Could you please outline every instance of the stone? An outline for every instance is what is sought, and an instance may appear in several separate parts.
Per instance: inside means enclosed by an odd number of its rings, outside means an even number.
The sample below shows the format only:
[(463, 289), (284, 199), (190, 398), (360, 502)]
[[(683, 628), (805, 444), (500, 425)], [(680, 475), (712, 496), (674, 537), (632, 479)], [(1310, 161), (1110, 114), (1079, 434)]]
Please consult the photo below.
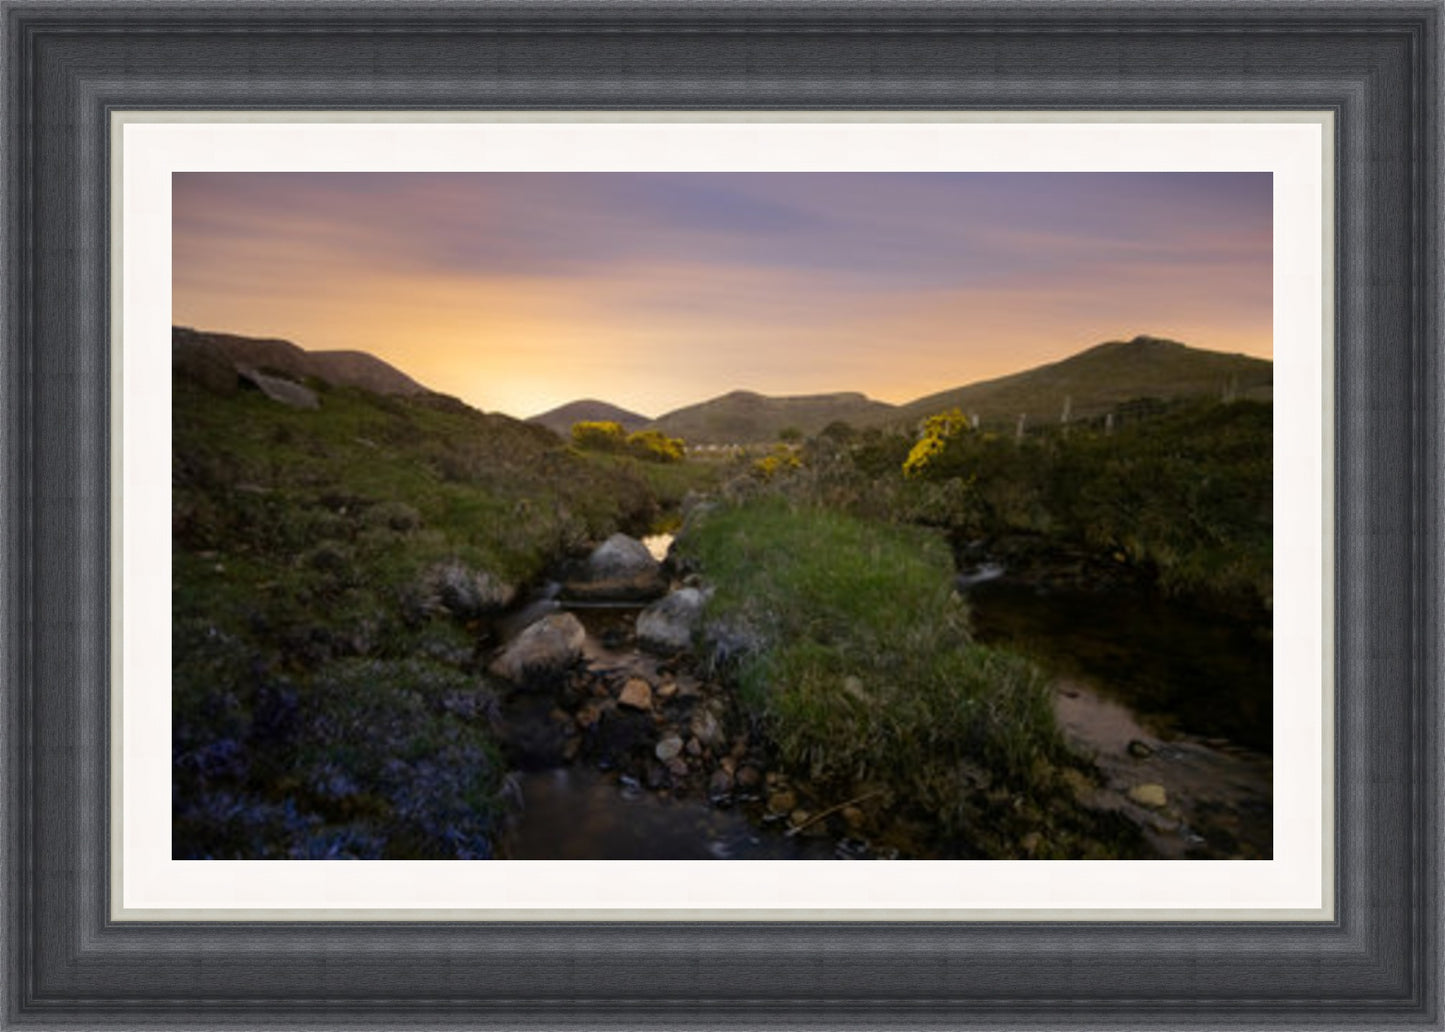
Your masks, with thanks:
[(251, 383), (268, 398), (289, 407), (308, 410), (320, 409), (320, 400), (316, 393), (307, 387), (284, 378), (263, 374), (249, 368), (238, 369), (241, 378)]
[(703, 751), (703, 746), (695, 736), (688, 739), (685, 749), (688, 755), (692, 757), (698, 757), (702, 755)]
[(692, 717), (688, 728), (703, 746), (715, 749), (721, 746), (725, 740), (724, 732), (720, 722), (712, 711), (708, 709), (699, 709)]
[(668, 699), (674, 696), (678, 692), (678, 687), (675, 681), (668, 680), (658, 686), (656, 693), (659, 698)]
[(728, 796), (733, 790), (733, 779), (727, 771), (720, 769), (712, 774), (709, 780), (708, 790), (710, 798), (716, 799)]
[(679, 778), (687, 776), (690, 771), (689, 767), (685, 760), (680, 756), (674, 756), (671, 760), (667, 761), (667, 769), (673, 776)]
[(792, 811), (789, 815), (789, 821), (795, 827), (799, 827), (807, 823), (812, 815), (808, 810), (799, 808)]
[(527, 628), (502, 650), (490, 667), (492, 672), (516, 684), (526, 686), (561, 675), (580, 659), (585, 638), (585, 631), (580, 622), (570, 613), (548, 615)]
[(597, 723), (601, 715), (601, 710), (596, 704), (587, 703), (578, 710), (575, 717), (576, 725), (582, 728), (589, 728)]
[(1147, 743), (1139, 739), (1135, 739), (1128, 742), (1127, 751), (1129, 755), (1135, 758), (1142, 759), (1147, 758), (1155, 752), (1154, 748)]
[(645, 681), (639, 678), (631, 678), (625, 684), (618, 698), (619, 705), (638, 710), (647, 711), (652, 709), (652, 693), (650, 685)]
[(564, 590), (571, 597), (583, 600), (640, 600), (654, 598), (666, 592), (667, 584), (661, 565), (642, 542), (621, 533), (611, 536), (591, 553), (577, 576), (568, 581)]
[(743, 766), (736, 771), (735, 779), (739, 788), (750, 791), (759, 788), (763, 782), (763, 776), (757, 768), (752, 766)]
[(1161, 808), (1168, 804), (1167, 793), (1164, 786), (1156, 783), (1147, 783), (1133, 786), (1128, 793), (1129, 798), (1140, 805), (1152, 808)]
[[(484, 570), (475, 570), (456, 560), (448, 560), (431, 567), (423, 577), (422, 591), (427, 608), (441, 608), (458, 617), (471, 618), (499, 611), (512, 603), (516, 590)], [(538, 612), (533, 619), (514, 629), (517, 635), (546, 616), (547, 612)]]
[(841, 812), (842, 817), (849, 827), (855, 829), (861, 826), (865, 820), (865, 814), (863, 810), (856, 806), (846, 806)]
[(684, 747), (681, 738), (674, 734), (663, 738), (656, 746), (654, 751), (657, 758), (665, 763), (677, 757)]
[(639, 614), (636, 621), (638, 643), (645, 649), (659, 654), (668, 655), (690, 649), (708, 596), (698, 588), (686, 587), (673, 592), (650, 605)]
[(772, 792), (767, 798), (767, 807), (770, 813), (785, 814), (796, 808), (797, 798), (794, 792), (785, 789)]

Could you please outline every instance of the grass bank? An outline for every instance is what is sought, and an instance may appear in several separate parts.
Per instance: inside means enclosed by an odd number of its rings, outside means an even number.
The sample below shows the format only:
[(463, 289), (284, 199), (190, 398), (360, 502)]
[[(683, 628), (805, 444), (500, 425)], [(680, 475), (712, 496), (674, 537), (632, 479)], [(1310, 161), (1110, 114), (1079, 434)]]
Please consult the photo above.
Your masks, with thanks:
[(675, 547), (684, 562), (695, 565), (716, 589), (708, 607), (708, 635), (739, 686), (739, 697), (751, 722), (772, 744), (783, 767), (841, 800), (863, 791), (885, 791), (899, 812), (917, 815), (946, 840), (963, 838), (977, 844), (1002, 829), (981, 827), (987, 798), (999, 803), (1020, 794), (1042, 800), (1050, 791), (1055, 761), (1065, 759), (1045, 679), (1029, 662), (971, 640), (965, 604), (953, 590), (951, 554), (941, 534), (918, 527), (887, 525), (826, 508), (765, 496), (734, 505), (708, 509), (690, 518)]

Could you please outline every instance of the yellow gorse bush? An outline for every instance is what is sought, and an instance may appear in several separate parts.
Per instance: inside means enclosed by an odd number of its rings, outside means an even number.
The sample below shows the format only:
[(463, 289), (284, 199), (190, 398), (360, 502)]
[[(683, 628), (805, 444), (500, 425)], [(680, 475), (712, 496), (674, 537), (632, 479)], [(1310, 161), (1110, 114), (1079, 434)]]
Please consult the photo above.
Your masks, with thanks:
[(927, 417), (923, 424), (921, 437), (915, 444), (903, 463), (902, 470), (906, 477), (916, 477), (922, 474), (933, 459), (943, 451), (947, 440), (970, 428), (969, 421), (959, 408), (950, 410)]

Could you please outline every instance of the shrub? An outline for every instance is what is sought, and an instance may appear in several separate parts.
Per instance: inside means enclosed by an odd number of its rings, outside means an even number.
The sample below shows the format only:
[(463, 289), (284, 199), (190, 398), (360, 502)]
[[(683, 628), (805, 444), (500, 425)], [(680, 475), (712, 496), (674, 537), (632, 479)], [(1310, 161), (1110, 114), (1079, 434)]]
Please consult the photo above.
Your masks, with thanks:
[(627, 451), (634, 456), (644, 460), (656, 462), (681, 462), (685, 457), (685, 445), (682, 439), (669, 437), (659, 431), (650, 429), (635, 432), (626, 438)]
[(620, 452), (626, 449), (627, 441), (625, 433), (620, 424), (612, 421), (584, 421), (572, 424), (571, 435), (574, 444), (583, 449), (608, 452)]

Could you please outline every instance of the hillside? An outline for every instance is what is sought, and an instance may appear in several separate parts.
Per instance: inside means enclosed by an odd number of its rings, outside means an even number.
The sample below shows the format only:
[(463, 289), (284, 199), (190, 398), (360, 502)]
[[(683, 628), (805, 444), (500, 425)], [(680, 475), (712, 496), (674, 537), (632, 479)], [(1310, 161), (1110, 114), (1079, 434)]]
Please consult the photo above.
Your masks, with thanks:
[(592, 399), (581, 399), (529, 418), (527, 422), (542, 425), (565, 437), (574, 423), (586, 421), (607, 421), (619, 423), (628, 433), (641, 429), (651, 421), (648, 417), (605, 402)]
[(955, 407), (986, 422), (1012, 421), (1024, 413), (1033, 421), (1058, 421), (1067, 398), (1073, 420), (1098, 416), (1129, 400), (1149, 397), (1163, 399), (1190, 396), (1230, 396), (1268, 400), (1272, 391), (1273, 363), (1257, 358), (1195, 348), (1171, 341), (1141, 335), (1132, 340), (1103, 343), (1063, 360), (1011, 375), (932, 394), (899, 407), (897, 416), (909, 422)]
[(307, 351), (288, 341), (200, 331), (187, 327), (172, 327), (173, 362), (177, 367), (195, 371), (209, 367), (212, 377), (228, 366), (234, 370), (274, 371), (296, 380), (313, 377), (333, 386), (356, 387), (380, 394), (409, 396), (428, 393), (428, 389), (384, 361), (368, 353), (347, 350)]
[(808, 435), (815, 434), (834, 421), (843, 421), (859, 425), (881, 422), (895, 411), (893, 406), (870, 399), (861, 393), (847, 392), (802, 396), (770, 397), (747, 391), (735, 391), (720, 397), (672, 411), (658, 418), (652, 425), (670, 436), (679, 437), (691, 443), (751, 443), (777, 440), (783, 431), (792, 428)]

